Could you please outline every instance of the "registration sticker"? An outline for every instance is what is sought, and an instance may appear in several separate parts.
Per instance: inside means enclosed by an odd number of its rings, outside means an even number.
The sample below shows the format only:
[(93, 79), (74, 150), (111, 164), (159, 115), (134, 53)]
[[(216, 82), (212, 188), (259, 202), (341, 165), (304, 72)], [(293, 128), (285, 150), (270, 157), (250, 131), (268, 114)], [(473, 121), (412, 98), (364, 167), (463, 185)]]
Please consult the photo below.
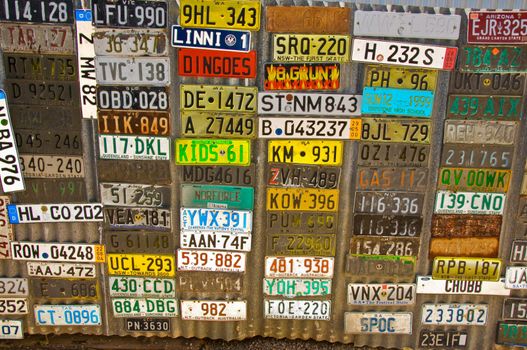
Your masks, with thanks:
[(330, 320), (331, 316), (331, 301), (327, 300), (293, 300), (274, 299), (270, 300), (264, 300), (264, 306), (265, 318), (270, 319), (288, 319), (311, 320)]
[(261, 5), (260, 0), (225, 0), (221, 1), (217, 0), (212, 1), (208, 0), (180, 0), (180, 24), (184, 27), (209, 28), (244, 29), (258, 31), (260, 27), (261, 9)]
[(0, 150), (0, 178), (3, 192), (7, 193), (26, 190), (25, 189), (24, 179), (22, 175), (22, 170), (16, 145), (17, 145), (14, 134), (7, 102), (6, 93), (2, 90), (0, 90), (0, 132), (2, 136), (2, 146)]
[(11, 242), (11, 251), (13, 260), (51, 261), (60, 262), (92, 262), (96, 263), (101, 262), (105, 262), (105, 245), (91, 244), (58, 243), (59, 242), (49, 243), (21, 242)]
[(432, 275), (432, 279), (444, 279), (484, 281), (498, 281), (500, 278), (502, 259), (451, 257), (435, 257), (433, 262)]
[(39, 223), (54, 222), (98, 222), (103, 221), (103, 206), (99, 203), (80, 203), (78, 204), (8, 204), (7, 209), (10, 223), (13, 224)]
[(218, 321), (230, 321), (247, 320), (247, 301), (238, 301), (210, 300), (181, 300), (181, 316), (182, 320)]
[(88, 305), (34, 305), (34, 309), (35, 321), (38, 326), (101, 326), (101, 317), (100, 306), (87, 304)]
[(341, 166), (343, 153), (343, 141), (335, 141), (313, 140), (309, 141), (295, 140), (268, 140), (268, 162), (314, 165)]
[(220, 165), (230, 165), (245, 166), (250, 164), (251, 160), (251, 140), (230, 140), (208, 139), (175, 139), (175, 156), (176, 164), (181, 165), (205, 165), (209, 164)]
[(340, 86), (341, 67), (339, 63), (269, 63), (264, 66), (265, 71), (264, 90), (338, 90)]
[(111, 275), (135, 276), (156, 277), (174, 277), (175, 273), (175, 257), (171, 255), (143, 254), (108, 254), (107, 259), (108, 273)]

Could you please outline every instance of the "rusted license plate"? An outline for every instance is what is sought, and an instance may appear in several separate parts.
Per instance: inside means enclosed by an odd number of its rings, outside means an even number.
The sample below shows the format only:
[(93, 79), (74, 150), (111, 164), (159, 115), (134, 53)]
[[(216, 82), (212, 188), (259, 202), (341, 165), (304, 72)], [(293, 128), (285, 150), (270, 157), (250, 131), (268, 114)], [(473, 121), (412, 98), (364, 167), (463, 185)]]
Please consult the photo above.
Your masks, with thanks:
[[(527, 69), (527, 48), (521, 45), (513, 46), (498, 46), (490, 45), (482, 46), (470, 45), (461, 47), (459, 56), (458, 65), (460, 71), (471, 72), (525, 72)], [(526, 31), (526, 39), (527, 37), (527, 29)]]
[(144, 86), (126, 86), (106, 85), (97, 87), (97, 105), (99, 110), (109, 109), (112, 110), (138, 110), (161, 111), (168, 110), (169, 104), (169, 94), (168, 87)]
[(426, 144), (430, 144), (430, 122), (422, 120), (402, 120), (384, 119), (362, 118), (362, 122), (361, 141), (388, 142), (422, 143)]
[(297, 212), (268, 212), (266, 215), (267, 229), (267, 233), (336, 233), (338, 220), (337, 213), (319, 213)]
[(355, 214), (353, 222), (353, 233), (356, 235), (365, 236), (411, 237), (420, 236), (422, 231), (423, 219), (419, 216), (411, 216), (368, 214)]
[(130, 229), (141, 229), (164, 230), (170, 230), (171, 226), (171, 221), (170, 210), (165, 209), (153, 208), (104, 208), (104, 221), (107, 226), (112, 229), (121, 229), (125, 230)]
[(6, 77), (8, 79), (50, 80), (61, 81), (75, 81), (78, 79), (77, 66), (77, 59), (75, 56), (63, 55), (33, 55), (14, 53), (4, 53), (3, 57)]
[(423, 209), (424, 195), (425, 194), (408, 192), (391, 192), (359, 191), (355, 193), (355, 213), (366, 213), (390, 215), (413, 215), (421, 213)]
[(254, 163), (246, 167), (228, 166), (184, 166), (180, 167), (180, 177), (182, 182), (190, 182), (198, 184), (220, 184), (240, 186), (250, 186), (254, 184), (255, 180), (255, 168)]
[(337, 167), (296, 166), (276, 164), (272, 164), (268, 166), (267, 177), (267, 185), (271, 186), (290, 187), (312, 188), (329, 189), (334, 189), (339, 187), (340, 175), (341, 169)]
[(505, 95), (520, 96), (522, 95), (525, 83), (525, 78), (524, 74), (518, 73), (476, 73), (455, 71), (450, 79), (450, 84), (449, 93), (454, 94), (483, 95)]
[(168, 112), (134, 111), (98, 111), (98, 125), (99, 133), (104, 134), (148, 135), (161, 136), (166, 136), (170, 135), (171, 128), (170, 125), (170, 116)]
[(100, 183), (101, 204), (108, 206), (131, 207), (169, 207), (171, 198), (171, 188), (167, 186), (146, 185), (138, 184), (108, 183)]
[(151, 232), (129, 231), (107, 231), (103, 234), (106, 244), (106, 248), (109, 253), (146, 253), (169, 254), (174, 251), (174, 240), (173, 235), (167, 232)]
[(463, 257), (478, 257), (493, 258), (498, 256), (499, 241), (499, 237), (470, 237), (464, 238), (432, 238), (430, 242), (430, 251), (429, 253), (430, 257), (442, 256)]
[(72, 81), (40, 81), (16, 79), (7, 79), (5, 82), (6, 93), (10, 103), (15, 104), (38, 105), (59, 105), (64, 106), (79, 105), (80, 100), (79, 95), (79, 87), (78, 82)]
[(215, 294), (219, 292), (220, 297), (224, 297), (226, 293), (239, 293), (243, 290), (244, 284), (244, 280), (243, 275), (224, 272), (205, 273), (203, 272), (185, 272), (187, 271), (178, 273), (177, 282), (177, 287), (179, 292), (196, 292), (208, 294)]
[(295, 90), (299, 91), (316, 90), (338, 90), (340, 86), (340, 82), (341, 68), (339, 63), (282, 63), (274, 64), (270, 63), (264, 65), (264, 90)]
[(426, 190), (428, 185), (428, 174), (429, 172), (427, 168), (401, 168), (403, 167), (392, 168), (378, 167), (380, 168), (360, 167), (359, 166), (357, 174), (357, 189), (364, 190), (395, 190), (404, 191), (410, 188), (416, 192), (421, 192)]
[(321, 256), (334, 256), (336, 248), (336, 235), (332, 234), (276, 234), (267, 236), (267, 252), (274, 255), (294, 256), (298, 255)]
[[(10, 247), (9, 242), (14, 239), (13, 227), (9, 223), (7, 207), (11, 202), (10, 197), (6, 196), (0, 196), (0, 259), (6, 259), (10, 258)], [(27, 179), (26, 181), (26, 189), (27, 187)], [(17, 193), (22, 193), (26, 191), (24, 191)]]
[(507, 321), (499, 321), (498, 326), (496, 340), (496, 344), (506, 345), (513, 346), (527, 346), (527, 322)]
[(383, 237), (363, 236), (361, 237), (353, 237), (350, 246), (350, 254), (363, 255), (382, 255), (405, 256), (417, 256), (419, 251), (419, 246), (420, 238), (390, 237)]
[(427, 167), (429, 162), (430, 146), (428, 145), (397, 143), (384, 143), (362, 142), (359, 144), (358, 159), (358, 165), (365, 166), (387, 166), (394, 167), (398, 166), (413, 167)]
[(257, 134), (257, 120), (253, 114), (237, 114), (198, 112), (190, 112), (184, 111), (180, 113), (181, 117), (181, 135), (187, 137), (207, 137), (230, 138), (255, 138)]
[(501, 231), (502, 221), (502, 215), (477, 215), (455, 214), (441, 214), (443, 215), (434, 214), (432, 220), (431, 232), (433, 237), (445, 237), (449, 238), (462, 237), (499, 237)]
[(2, 39), (0, 45), (5, 52), (29, 53), (52, 54), (74, 54), (74, 43), (72, 26), (61, 26), (26, 24), (21, 24), (3, 23), (0, 31)]
[(516, 120), (520, 119), (521, 105), (521, 97), (517, 96), (485, 96), (463, 95), (450, 95), (447, 108), (447, 119), (471, 119), (506, 120)]
[(78, 280), (56, 279), (33, 279), (31, 285), (31, 294), (34, 298), (55, 299), (68, 299), (79, 300), (97, 299), (99, 295), (99, 288), (97, 280)]
[(415, 276), (416, 257), (406, 256), (370, 255), (354, 255), (348, 254), (346, 257), (346, 273), (351, 275), (366, 276)]
[(25, 177), (32, 178), (80, 178), (84, 177), (84, 162), (82, 156), (65, 156), (35, 155), (20, 155), (21, 168)]
[(438, 72), (435, 70), (431, 70), (414, 68), (392, 67), (384, 65), (366, 65), (364, 86), (369, 87), (397, 88), (406, 89), (436, 91), (437, 78)]
[(333, 189), (329, 190), (323, 189), (282, 188), (267, 188), (267, 204), (266, 209), (269, 211), (303, 211), (334, 212), (338, 210), (339, 198), (339, 189)]
[(252, 210), (254, 207), (254, 187), (245, 187), (218, 185), (182, 184), (180, 195), (181, 200), (180, 204), (182, 207), (205, 208), (239, 209), (244, 210)]
[(17, 116), (11, 121), (15, 130), (24, 129), (43, 130), (45, 129), (55, 131), (64, 130), (68, 131), (81, 129), (81, 118), (71, 117), (80, 113), (79, 107), (69, 106), (55, 106), (33, 105), (10, 105), (9, 108), (11, 114)]
[(493, 121), (471, 120), (446, 120), (444, 128), (444, 143), (468, 143), (509, 145), (514, 144), (517, 131), (517, 122), (509, 121)]
[(446, 167), (480, 168), (489, 168), (510, 169), (512, 165), (512, 160), (514, 152), (513, 146), (485, 144), (451, 144), (447, 143), (443, 145), (441, 157), (441, 166)]
[(444, 189), (456, 191), (492, 192), (507, 192), (508, 190), (511, 178), (511, 170), (487, 169), (476, 169), (454, 168), (440, 168), (438, 184), (438, 189)]
[(170, 163), (167, 161), (152, 161), (146, 162), (138, 160), (121, 160), (121, 161), (101, 159), (97, 161), (98, 179), (102, 182), (121, 182), (144, 183), (163, 185), (171, 183), (170, 168)]
[(36, 204), (44, 202), (50, 203), (56, 201), (61, 203), (76, 202), (87, 202), (86, 184), (84, 179), (49, 179), (51, 178), (40, 179), (26, 178), (25, 181), (26, 187), (26, 191), (17, 192), (16, 197), (18, 202), (31, 204), (32, 203)]
[(101, 30), (96, 31), (93, 36), (93, 42), (95, 54), (101, 56), (162, 56), (167, 54), (167, 36), (165, 32), (161, 30), (151, 30), (150, 29), (123, 29)]
[(351, 8), (341, 7), (323, 7), (301, 6), (268, 6), (266, 9), (266, 30), (270, 32), (302, 33), (311, 34), (321, 34), (332, 33), (345, 34), (349, 33), (350, 19)]
[(35, 130), (19, 129), (17, 128), (14, 135), (16, 140), (18, 150), (20, 153), (43, 154), (47, 153), (54, 154), (65, 154), (69, 155), (78, 154), (82, 154), (81, 136), (80, 131), (55, 131)]

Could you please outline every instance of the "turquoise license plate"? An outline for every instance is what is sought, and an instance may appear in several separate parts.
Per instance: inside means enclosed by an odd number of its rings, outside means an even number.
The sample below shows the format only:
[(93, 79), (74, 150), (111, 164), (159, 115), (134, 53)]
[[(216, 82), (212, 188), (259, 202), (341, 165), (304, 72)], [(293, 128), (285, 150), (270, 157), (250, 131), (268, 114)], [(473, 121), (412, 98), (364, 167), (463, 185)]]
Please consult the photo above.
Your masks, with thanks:
[(369, 87), (365, 87), (363, 91), (363, 100), (361, 108), (362, 114), (370, 114), (374, 115), (378, 114), (428, 118), (430, 118), (432, 114), (434, 95), (433, 91), (425, 91), (405, 89)]

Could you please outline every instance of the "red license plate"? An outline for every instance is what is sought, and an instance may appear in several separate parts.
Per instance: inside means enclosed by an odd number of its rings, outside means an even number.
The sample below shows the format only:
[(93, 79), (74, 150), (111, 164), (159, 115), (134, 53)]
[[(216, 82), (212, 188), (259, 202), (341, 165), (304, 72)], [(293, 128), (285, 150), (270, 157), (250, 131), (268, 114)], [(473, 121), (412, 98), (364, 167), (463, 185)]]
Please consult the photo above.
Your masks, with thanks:
[(243, 52), (227, 51), (214, 51), (195, 49), (180, 49), (178, 57), (178, 67), (179, 75), (184, 76), (221, 77), (248, 78), (256, 78), (256, 51)]
[(485, 11), (469, 12), (467, 38), (468, 43), (516, 43), (521, 44), (527, 42), (527, 11), (495, 11), (489, 12)]

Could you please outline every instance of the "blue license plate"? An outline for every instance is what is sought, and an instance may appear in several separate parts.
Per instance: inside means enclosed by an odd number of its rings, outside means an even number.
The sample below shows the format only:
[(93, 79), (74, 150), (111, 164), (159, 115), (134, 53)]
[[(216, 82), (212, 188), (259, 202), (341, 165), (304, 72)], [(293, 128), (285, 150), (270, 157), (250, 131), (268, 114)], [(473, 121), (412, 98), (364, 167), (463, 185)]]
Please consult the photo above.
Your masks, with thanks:
[(375, 114), (391, 115), (430, 118), (432, 114), (434, 95), (433, 91), (425, 91), (405, 89), (387, 88), (365, 87), (363, 91), (363, 99), (361, 107), (362, 114)]
[(234, 210), (224, 210), (197, 208), (181, 208), (181, 230), (200, 230), (219, 231), (242, 232), (250, 233), (252, 229), (252, 211)]
[(188, 28), (183, 28), (177, 25), (173, 25), (171, 42), (173, 47), (207, 49), (212, 50), (237, 51), (248, 52), (251, 44), (251, 31), (212, 29)]

